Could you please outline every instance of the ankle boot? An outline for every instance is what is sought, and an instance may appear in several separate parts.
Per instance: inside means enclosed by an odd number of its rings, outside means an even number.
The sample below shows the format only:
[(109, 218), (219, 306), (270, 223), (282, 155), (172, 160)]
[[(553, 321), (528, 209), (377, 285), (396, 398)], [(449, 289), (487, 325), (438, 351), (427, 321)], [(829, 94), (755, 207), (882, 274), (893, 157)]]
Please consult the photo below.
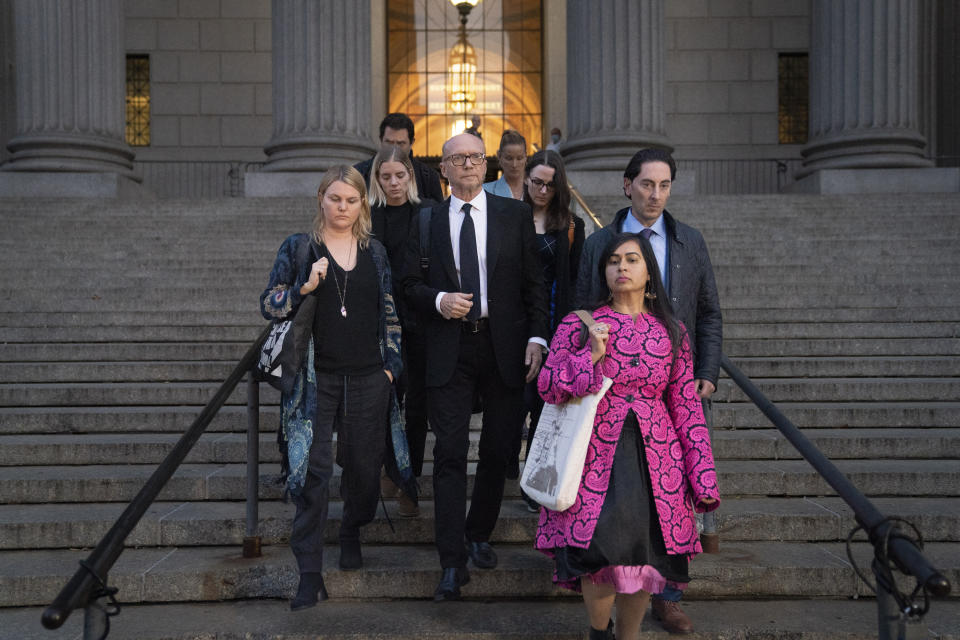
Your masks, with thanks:
[(301, 573), (296, 596), (291, 600), (290, 605), (291, 611), (297, 611), (309, 608), (315, 606), (319, 601), (328, 599), (328, 596), (323, 579), (322, 574), (318, 572)]
[(589, 640), (614, 640), (613, 627), (613, 621), (611, 620), (608, 624), (607, 628), (603, 630), (598, 630), (591, 627), (589, 633)]
[(362, 560), (361, 545), (358, 538), (340, 539), (340, 545), (341, 551), (339, 561), (339, 566), (341, 570), (352, 571), (362, 569)]

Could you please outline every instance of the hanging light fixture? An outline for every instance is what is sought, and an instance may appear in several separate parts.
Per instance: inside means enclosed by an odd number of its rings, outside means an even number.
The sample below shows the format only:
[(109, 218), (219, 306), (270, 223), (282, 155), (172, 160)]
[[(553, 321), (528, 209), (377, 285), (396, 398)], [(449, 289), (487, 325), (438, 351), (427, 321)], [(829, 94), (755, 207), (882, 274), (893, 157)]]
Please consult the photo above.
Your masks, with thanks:
[(476, 83), (477, 59), (475, 50), (468, 42), (466, 34), (466, 22), (471, 11), (481, 0), (449, 0), (459, 10), (460, 24), (457, 42), (451, 49), (448, 61), (447, 95), (449, 111), (461, 116), (454, 124), (452, 134), (457, 135), (471, 125), (468, 116), (476, 104)]

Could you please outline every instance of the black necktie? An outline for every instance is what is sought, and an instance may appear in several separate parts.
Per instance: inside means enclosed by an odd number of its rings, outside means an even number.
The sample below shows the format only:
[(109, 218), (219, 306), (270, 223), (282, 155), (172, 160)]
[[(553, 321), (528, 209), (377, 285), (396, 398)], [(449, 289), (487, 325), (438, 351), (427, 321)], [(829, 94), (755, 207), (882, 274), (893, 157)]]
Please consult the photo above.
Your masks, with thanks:
[(466, 202), (462, 208), (464, 219), (461, 227), (459, 242), (461, 293), (473, 293), (473, 304), (465, 319), (472, 321), (479, 320), (481, 311), (480, 294), (480, 276), (475, 227), (470, 212), (472, 205)]

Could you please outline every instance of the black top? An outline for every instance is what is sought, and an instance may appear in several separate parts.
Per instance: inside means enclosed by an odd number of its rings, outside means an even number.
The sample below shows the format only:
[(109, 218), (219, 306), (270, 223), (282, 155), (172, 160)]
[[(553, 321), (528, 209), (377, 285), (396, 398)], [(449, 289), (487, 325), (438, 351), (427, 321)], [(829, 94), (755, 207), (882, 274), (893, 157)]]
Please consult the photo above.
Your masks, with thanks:
[[(355, 267), (347, 273), (337, 263), (324, 245), (319, 254), (328, 258), (329, 266), (326, 278), (313, 294), (318, 298), (313, 330), (316, 370), (337, 375), (367, 375), (384, 367), (379, 342), (379, 316), (378, 303), (380, 292), (376, 268), (369, 249), (359, 251)], [(346, 309), (346, 317), (341, 312), (341, 305)]]
[[(557, 270), (556, 266), (560, 232), (555, 231), (542, 234), (538, 233), (536, 237), (536, 243), (543, 270), (543, 275), (545, 290), (547, 294), (548, 312), (548, 320), (551, 334), (554, 332), (561, 316), (558, 316), (557, 303), (558, 288), (557, 283)], [(565, 315), (568, 310), (563, 310)]]

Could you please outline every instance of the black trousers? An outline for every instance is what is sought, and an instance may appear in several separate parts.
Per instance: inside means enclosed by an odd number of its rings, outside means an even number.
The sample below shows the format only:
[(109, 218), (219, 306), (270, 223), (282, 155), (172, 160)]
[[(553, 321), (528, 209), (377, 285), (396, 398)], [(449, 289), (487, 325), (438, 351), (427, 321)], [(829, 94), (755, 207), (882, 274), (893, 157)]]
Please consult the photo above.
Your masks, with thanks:
[(426, 376), (426, 338), (422, 333), (404, 330), (401, 343), (403, 362), (403, 369), (398, 386), (399, 391), (402, 395), (405, 419), (405, 428), (413, 473), (418, 477), (422, 475), (426, 439), (428, 428), (427, 395), (425, 384)]
[[(523, 409), (523, 387), (509, 387), (501, 379), (488, 330), (475, 333), (462, 331), (456, 368), (449, 382), (441, 387), (428, 387), (428, 404), (431, 427), (436, 437), (434, 452), (435, 535), (442, 568), (459, 568), (466, 566), (467, 556), (464, 544), (465, 539), (477, 542), (487, 542), (497, 522), (502, 501), (506, 466), (512, 449), (515, 433), (520, 427)], [(479, 393), (484, 405), (478, 463), (470, 509), (465, 520), (470, 417), (475, 389)]]
[(342, 467), (340, 493), (344, 503), (340, 539), (358, 539), (360, 527), (373, 520), (378, 505), (380, 469), (385, 455), (388, 402), (390, 389), (389, 379), (382, 370), (363, 376), (344, 376), (317, 372), (317, 408), (305, 482), (301, 494), (292, 496), (296, 509), (289, 543), (297, 560), (300, 573), (321, 572), (323, 567), (323, 539), (328, 514), (329, 488), (332, 471), (332, 432), (335, 427), (338, 434), (336, 463)]

